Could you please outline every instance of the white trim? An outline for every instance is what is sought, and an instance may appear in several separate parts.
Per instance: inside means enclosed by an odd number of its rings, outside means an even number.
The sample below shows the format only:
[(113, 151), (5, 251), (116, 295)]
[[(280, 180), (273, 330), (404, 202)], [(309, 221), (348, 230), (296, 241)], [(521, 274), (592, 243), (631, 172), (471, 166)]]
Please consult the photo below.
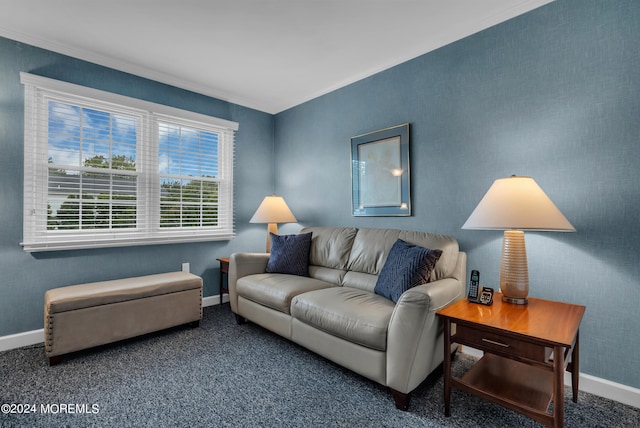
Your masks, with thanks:
[(44, 342), (44, 329), (35, 330), (26, 332), (9, 335), (0, 337), (0, 352), (27, 346), (39, 344)]
[(184, 236), (172, 236), (169, 232), (167, 236), (161, 237), (142, 238), (138, 237), (130, 238), (113, 239), (101, 241), (94, 238), (92, 241), (79, 240), (66, 242), (42, 243), (35, 243), (26, 241), (21, 243), (25, 252), (33, 252), (52, 251), (76, 249), (88, 249), (135, 246), (157, 245), (183, 243), (205, 242), (225, 240), (229, 240), (233, 238), (234, 234), (211, 234), (201, 233), (200, 235)]
[[(585, 373), (579, 373), (579, 391), (588, 393), (619, 402), (633, 407), (640, 408), (640, 389), (593, 376)], [(483, 356), (483, 352), (474, 348), (466, 346), (461, 346), (461, 352), (468, 355), (479, 358)], [(565, 372), (564, 380), (565, 386), (571, 386), (571, 376), (569, 372)]]
[(219, 87), (214, 87), (187, 80), (182, 76), (178, 76), (162, 72), (111, 56), (99, 54), (93, 51), (76, 47), (31, 35), (26, 33), (0, 27), (0, 36), (9, 39), (92, 63), (161, 83), (215, 98), (221, 100), (272, 114), (280, 112), (270, 109), (271, 106), (252, 97), (247, 97), (240, 93)]
[[(213, 295), (215, 296), (211, 296), (203, 297), (203, 299), (202, 306), (205, 307), (219, 305), (220, 303), (220, 295)], [(229, 302), (229, 296), (227, 295), (223, 295), (223, 303), (225, 303)]]
[(60, 92), (99, 101), (121, 105), (154, 113), (191, 120), (197, 123), (202, 123), (230, 129), (237, 131), (239, 127), (239, 123), (223, 119), (173, 107), (109, 92), (32, 74), (24, 72), (20, 72), (20, 79), (22, 84), (27, 84), (46, 89), (50, 91)]
[[(579, 378), (579, 390), (616, 401), (636, 408), (640, 408), (640, 389), (617, 383), (593, 376), (588, 374), (580, 373)], [(571, 385), (571, 380), (570, 373), (565, 372), (565, 385)]]
[[(228, 240), (235, 237), (233, 219), (233, 159), (234, 131), (238, 129), (238, 123), (168, 106), (22, 72), (19, 77), (25, 88), (25, 111), (23, 240), (21, 244), (25, 252), (146, 245), (171, 243)], [(50, 163), (51, 143), (49, 111), (51, 102), (67, 104), (76, 108), (96, 109), (107, 114), (122, 114), (126, 116), (133, 135), (127, 146), (135, 152), (135, 171), (124, 173), (136, 178), (125, 185), (135, 201), (125, 206), (136, 207), (125, 228), (113, 226), (110, 215), (105, 228), (52, 228), (49, 222), (51, 213), (49, 171), (51, 167), (82, 172), (92, 169), (81, 163), (56, 159), (56, 165)], [(161, 169), (162, 159), (158, 155), (167, 142), (163, 140), (165, 122), (177, 128), (197, 132), (198, 138), (205, 135), (211, 143), (208, 169), (201, 171), (186, 170), (173, 177)], [(216, 224), (172, 224), (165, 229), (161, 217), (163, 207), (161, 182), (165, 178), (174, 178), (184, 185), (190, 181), (213, 182), (217, 190), (217, 200), (202, 198), (204, 190), (200, 190), (200, 205), (178, 200), (178, 218), (180, 222), (186, 206), (198, 207), (202, 217), (217, 219)], [(110, 177), (120, 173), (110, 166), (100, 171), (106, 175), (100, 194), (109, 196), (114, 189)], [(63, 180), (60, 196), (79, 197), (83, 179), (77, 187), (66, 188)], [(70, 153), (81, 157), (85, 139), (79, 135), (73, 141), (81, 146)], [(188, 147), (188, 159), (200, 156), (201, 147)], [(206, 213), (207, 207), (214, 208), (216, 217)], [(70, 129), (81, 129), (79, 119)], [(215, 178), (199, 177), (206, 172)], [(93, 220), (83, 221), (82, 225), (90, 225)], [(92, 200), (95, 192), (89, 191)]]

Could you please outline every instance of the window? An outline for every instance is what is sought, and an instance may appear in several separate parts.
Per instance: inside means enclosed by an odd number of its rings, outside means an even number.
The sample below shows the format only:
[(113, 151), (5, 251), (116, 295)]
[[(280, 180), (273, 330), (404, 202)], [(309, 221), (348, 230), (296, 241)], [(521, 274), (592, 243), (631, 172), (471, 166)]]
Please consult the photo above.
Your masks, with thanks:
[(159, 156), (160, 186), (160, 228), (183, 227), (216, 226), (218, 217), (218, 163), (217, 159), (218, 143), (218, 133), (185, 127), (167, 120), (158, 123), (159, 141), (160, 152)]
[(228, 121), (28, 74), (21, 72), (21, 80), (25, 87), (25, 156), (23, 248), (27, 251), (38, 251), (232, 239), (233, 235), (233, 155), (234, 133), (239, 125)]

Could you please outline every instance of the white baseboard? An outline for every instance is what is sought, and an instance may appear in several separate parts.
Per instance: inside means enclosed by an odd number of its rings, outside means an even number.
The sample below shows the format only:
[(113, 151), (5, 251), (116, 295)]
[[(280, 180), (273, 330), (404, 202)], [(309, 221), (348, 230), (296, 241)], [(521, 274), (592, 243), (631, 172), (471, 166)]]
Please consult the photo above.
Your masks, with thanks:
[[(579, 390), (613, 400), (633, 407), (640, 408), (640, 389), (635, 388), (586, 374), (580, 372), (579, 379)], [(571, 382), (570, 373), (565, 373), (565, 384), (570, 386)]]
[[(217, 295), (213, 296), (203, 297), (202, 302), (202, 306), (205, 307), (217, 305), (221, 304), (220, 303), (220, 295)], [(223, 294), (223, 303), (225, 303), (229, 302), (229, 295), (227, 294)]]
[(0, 337), (0, 351), (4, 351), (13, 349), (25, 346), (35, 345), (44, 342), (44, 329), (40, 329), (31, 331), (4, 336)]
[[(579, 391), (582, 391), (638, 408), (640, 408), (640, 389), (613, 382), (587, 374), (579, 373)], [(474, 348), (463, 346), (460, 352), (479, 358), (483, 356), (483, 352)], [(566, 386), (571, 386), (571, 374), (565, 371), (564, 382)]]

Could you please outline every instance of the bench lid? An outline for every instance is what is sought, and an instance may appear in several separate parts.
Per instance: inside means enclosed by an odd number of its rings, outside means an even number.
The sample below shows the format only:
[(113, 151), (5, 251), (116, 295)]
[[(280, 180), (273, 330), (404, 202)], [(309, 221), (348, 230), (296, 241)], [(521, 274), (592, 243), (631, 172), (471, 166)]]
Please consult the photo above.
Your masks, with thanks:
[(183, 291), (202, 288), (202, 279), (198, 276), (184, 272), (172, 272), (166, 273), (99, 282), (68, 286), (48, 290), (45, 294), (45, 308), (49, 314), (62, 312), (132, 300)]

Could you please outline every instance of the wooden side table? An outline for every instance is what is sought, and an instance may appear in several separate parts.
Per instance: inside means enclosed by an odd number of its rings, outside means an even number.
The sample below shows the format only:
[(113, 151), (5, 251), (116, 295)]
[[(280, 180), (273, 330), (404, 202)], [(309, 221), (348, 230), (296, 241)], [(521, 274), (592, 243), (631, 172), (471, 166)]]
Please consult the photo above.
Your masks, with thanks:
[[(564, 423), (564, 369), (571, 371), (573, 399), (577, 403), (579, 366), (579, 326), (585, 310), (583, 306), (532, 298), (527, 305), (518, 305), (502, 302), (500, 293), (495, 293), (492, 307), (470, 303), (465, 298), (437, 312), (445, 321), (444, 366), (444, 393), (445, 415), (450, 416), (450, 397), (452, 388), (460, 389), (521, 413), (549, 427), (562, 427)], [(452, 378), (450, 351), (453, 342), (484, 351), (484, 356), (460, 378)], [(548, 408), (553, 401), (553, 412), (549, 413)]]
[(228, 277), (230, 258), (218, 258), (216, 259), (220, 264), (220, 304), (224, 303), (223, 302), (223, 293), (229, 293), (228, 286), (228, 282), (226, 288), (223, 281), (224, 279), (224, 275), (227, 275), (227, 281), (228, 281)]

